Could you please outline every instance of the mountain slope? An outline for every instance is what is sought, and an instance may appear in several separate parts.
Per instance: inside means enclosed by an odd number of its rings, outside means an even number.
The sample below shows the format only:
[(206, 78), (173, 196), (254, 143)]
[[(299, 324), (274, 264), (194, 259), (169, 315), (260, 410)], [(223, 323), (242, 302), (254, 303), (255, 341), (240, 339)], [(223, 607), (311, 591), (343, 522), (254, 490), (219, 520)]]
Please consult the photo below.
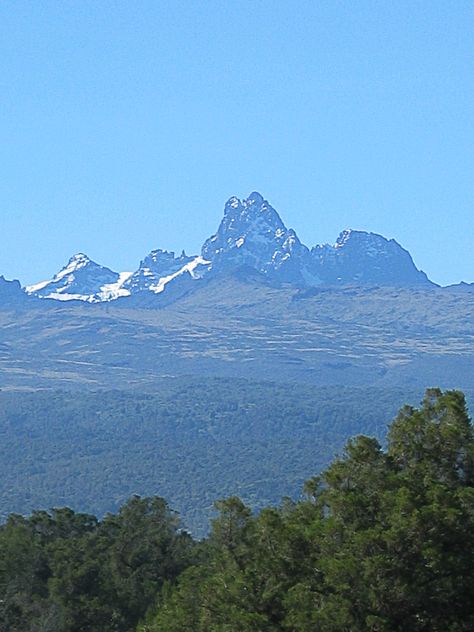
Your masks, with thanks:
[[(289, 285), (275, 286), (262, 274), (243, 268), (196, 281), (190, 278), (185, 292), (178, 284), (173, 289), (178, 299), (169, 302), (165, 292), (158, 294), (145, 292), (105, 304), (65, 303), (37, 301), (14, 311), (0, 308), (0, 337), (3, 353), (0, 363), (0, 388), (70, 387), (152, 389), (160, 378), (167, 375), (185, 375), (230, 376), (283, 381), (295, 380), (317, 384), (431, 386), (468, 388), (474, 384), (474, 293), (433, 287), (403, 288), (322, 286), (301, 290)], [(136, 301), (150, 297), (150, 304)]]
[(151, 394), (110, 391), (80, 393), (55, 391), (31, 393), (0, 392), (0, 522), (10, 512), (29, 512), (34, 509), (66, 505), (80, 511), (92, 512), (100, 515), (113, 510), (132, 494), (165, 496), (195, 535), (206, 535), (215, 499), (238, 493), (256, 509), (280, 501), (282, 496), (299, 496), (304, 480), (321, 470), (351, 434), (365, 432), (383, 437), (387, 421), (404, 402), (416, 403), (421, 396), (397, 390), (332, 388), (316, 389), (312, 386), (190, 376), (183, 379), (162, 379)]

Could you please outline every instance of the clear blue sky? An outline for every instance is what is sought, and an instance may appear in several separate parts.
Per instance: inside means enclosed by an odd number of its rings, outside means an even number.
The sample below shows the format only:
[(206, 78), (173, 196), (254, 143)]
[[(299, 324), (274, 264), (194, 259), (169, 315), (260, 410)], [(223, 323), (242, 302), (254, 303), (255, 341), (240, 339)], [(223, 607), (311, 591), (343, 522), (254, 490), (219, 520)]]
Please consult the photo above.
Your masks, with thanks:
[(259, 190), (307, 245), (334, 241), (341, 230), (348, 227), (375, 231), (399, 241), (433, 280), (443, 284), (474, 279), (474, 36), (474, 2), (458, 0), (437, 1), (237, 0), (30, 1), (6, 0), (0, 4), (0, 274), (29, 283), (50, 277), (78, 250), (117, 270), (133, 270), (150, 249), (159, 247), (196, 253), (204, 239), (216, 230), (226, 198)]

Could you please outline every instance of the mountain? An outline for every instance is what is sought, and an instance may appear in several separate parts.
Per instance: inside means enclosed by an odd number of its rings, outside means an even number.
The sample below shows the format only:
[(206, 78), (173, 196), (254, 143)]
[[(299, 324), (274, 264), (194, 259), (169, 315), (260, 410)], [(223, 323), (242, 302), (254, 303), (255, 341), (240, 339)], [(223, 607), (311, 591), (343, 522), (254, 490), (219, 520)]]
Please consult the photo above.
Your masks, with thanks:
[(201, 250), (203, 258), (211, 262), (210, 272), (220, 272), (238, 267), (250, 267), (270, 278), (303, 286), (317, 285), (322, 281), (311, 272), (311, 258), (309, 249), (301, 243), (294, 230), (287, 229), (275, 209), (258, 193), (254, 192), (244, 201), (232, 196), (226, 203), (223, 218), (216, 234), (206, 240)]
[(401, 247), (394, 239), (389, 240), (378, 234), (363, 231), (345, 230), (339, 236), (334, 246), (327, 245), (315, 246), (311, 251), (314, 272), (327, 284), (349, 284), (399, 286), (434, 286), (425, 273), (417, 269), (409, 252)]
[(199, 256), (187, 257), (184, 252), (177, 258), (173, 252), (156, 249), (141, 261), (138, 269), (134, 273), (126, 272), (118, 273), (98, 264), (82, 253), (75, 254), (62, 269), (51, 280), (25, 287), (26, 293), (35, 297), (53, 299), (63, 301), (78, 300), (88, 303), (110, 302), (119, 298), (128, 297), (145, 292), (158, 294), (182, 276), (187, 280), (200, 278), (208, 268), (208, 262)]
[(53, 299), (64, 301), (77, 300), (88, 302), (98, 302), (111, 300), (127, 294), (121, 288), (124, 281), (131, 273), (118, 273), (93, 261), (86, 255), (79, 253), (69, 259), (68, 263), (50, 280), (26, 287), (26, 292), (37, 297)]
[[(179, 299), (193, 288), (192, 282), (204, 278), (208, 280), (234, 270), (251, 270), (276, 284), (289, 284), (299, 288), (315, 288), (321, 285), (344, 285), (402, 287), (435, 286), (422, 271), (417, 269), (410, 254), (395, 241), (374, 233), (352, 230), (343, 231), (334, 245), (317, 245), (310, 249), (302, 243), (294, 230), (286, 227), (278, 213), (260, 193), (254, 192), (245, 200), (232, 196), (224, 206), (224, 215), (216, 233), (204, 242), (200, 256), (188, 256), (183, 252), (177, 257), (174, 252), (158, 249), (151, 251), (140, 263), (134, 273), (118, 273), (96, 263), (81, 253), (71, 258), (66, 266), (50, 280), (27, 287), (27, 293), (42, 298), (61, 300), (79, 300), (90, 303), (109, 302), (119, 298), (139, 296), (138, 303), (156, 305)], [(153, 295), (162, 294), (166, 288), (166, 298), (154, 299)]]
[(235, 197), (230, 198), (225, 206), (223, 219), (216, 234), (206, 241), (202, 249), (202, 256), (211, 262), (211, 270), (227, 270), (240, 266), (250, 266), (272, 279), (302, 287), (313, 287), (321, 284), (340, 285), (372, 285), (403, 286), (434, 285), (423, 272), (417, 269), (409, 253), (394, 240), (389, 240), (380, 235), (363, 231), (347, 230), (342, 232), (334, 245), (318, 245), (309, 250), (299, 239), (294, 230), (286, 228), (279, 215), (259, 193), (255, 192), (243, 201)]
[(474, 292), (456, 292), (440, 287), (320, 286), (302, 289), (286, 284), (277, 285), (252, 268), (240, 268), (198, 280), (182, 274), (183, 283), (169, 283), (167, 291), (157, 295), (152, 292), (141, 292), (109, 303), (95, 303), (26, 300), (25, 309), (13, 311), (0, 303), (0, 340), (7, 355), (0, 359), (0, 388), (119, 388), (153, 391), (162, 377), (183, 375), (231, 377), (305, 382), (316, 385), (393, 386), (424, 388), (433, 384), (448, 388), (474, 388)]

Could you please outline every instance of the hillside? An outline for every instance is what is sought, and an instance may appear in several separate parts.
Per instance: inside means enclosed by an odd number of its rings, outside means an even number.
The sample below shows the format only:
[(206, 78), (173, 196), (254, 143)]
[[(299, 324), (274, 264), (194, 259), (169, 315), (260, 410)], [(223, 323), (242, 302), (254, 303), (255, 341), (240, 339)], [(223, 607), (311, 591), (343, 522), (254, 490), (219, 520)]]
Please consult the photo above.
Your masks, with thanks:
[(398, 389), (369, 389), (322, 387), (231, 379), (188, 378), (162, 380), (153, 395), (112, 391), (102, 392), (0, 392), (0, 516), (4, 519), (9, 512), (27, 513), (38, 507), (69, 506), (76, 510), (102, 515), (108, 511), (114, 511), (132, 494), (165, 496), (195, 535), (203, 535), (207, 530), (214, 500), (237, 493), (254, 509), (279, 502), (283, 496), (298, 497), (304, 480), (322, 470), (353, 434), (366, 433), (384, 439), (387, 426), (399, 407), (408, 401), (416, 405), (423, 391), (409, 393)]
[(169, 290), (159, 295), (149, 293), (104, 304), (65, 303), (29, 298), (18, 302), (5, 299), (0, 307), (0, 388), (116, 388), (153, 390), (162, 377), (182, 375), (229, 376), (282, 381), (300, 381), (315, 384), (402, 386), (421, 388), (433, 385), (468, 389), (474, 387), (474, 292), (447, 288), (341, 287), (322, 287), (303, 290), (287, 284), (274, 285), (255, 271), (241, 268), (207, 280), (195, 281), (177, 294)]

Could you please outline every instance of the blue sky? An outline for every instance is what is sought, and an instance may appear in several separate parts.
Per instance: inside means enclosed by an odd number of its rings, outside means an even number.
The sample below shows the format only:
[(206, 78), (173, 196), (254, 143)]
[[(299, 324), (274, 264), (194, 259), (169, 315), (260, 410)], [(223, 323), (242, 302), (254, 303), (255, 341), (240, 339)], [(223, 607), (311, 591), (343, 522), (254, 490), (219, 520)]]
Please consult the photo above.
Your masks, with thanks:
[(461, 1), (324, 1), (214, 0), (37, 2), (17, 0), (0, 3), (0, 274), (28, 283), (52, 276), (74, 252), (83, 251), (97, 261), (118, 270), (132, 270), (151, 249), (159, 247), (196, 253), (204, 239), (217, 229), (227, 197), (260, 191), (307, 245), (334, 241), (341, 230), (348, 227), (375, 231), (400, 242), (435, 282), (474, 281), (473, 248), (474, 166), (474, 3)]

